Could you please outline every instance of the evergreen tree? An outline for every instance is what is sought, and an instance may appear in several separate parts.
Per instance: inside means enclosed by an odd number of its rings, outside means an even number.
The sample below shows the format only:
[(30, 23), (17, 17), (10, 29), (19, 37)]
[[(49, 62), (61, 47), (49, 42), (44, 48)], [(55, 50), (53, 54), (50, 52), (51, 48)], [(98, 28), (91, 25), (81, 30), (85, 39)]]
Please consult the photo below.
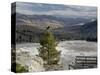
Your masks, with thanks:
[(55, 40), (53, 35), (49, 30), (50, 27), (47, 27), (47, 28), (43, 34), (43, 36), (41, 40), (40, 39), (40, 44), (41, 46), (39, 50), (39, 56), (47, 63), (44, 63), (48, 65), (57, 64), (59, 60), (60, 52), (55, 49), (57, 48), (54, 48), (58, 45), (57, 44)]

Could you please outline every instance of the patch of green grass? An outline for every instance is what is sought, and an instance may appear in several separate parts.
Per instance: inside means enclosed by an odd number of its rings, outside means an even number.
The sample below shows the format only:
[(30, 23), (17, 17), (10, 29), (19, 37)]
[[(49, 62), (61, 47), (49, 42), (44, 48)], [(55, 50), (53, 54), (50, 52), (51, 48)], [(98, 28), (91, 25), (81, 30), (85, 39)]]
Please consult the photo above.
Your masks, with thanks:
[(19, 73), (28, 72), (28, 68), (25, 66), (20, 65), (22, 64), (16, 63), (16, 72)]

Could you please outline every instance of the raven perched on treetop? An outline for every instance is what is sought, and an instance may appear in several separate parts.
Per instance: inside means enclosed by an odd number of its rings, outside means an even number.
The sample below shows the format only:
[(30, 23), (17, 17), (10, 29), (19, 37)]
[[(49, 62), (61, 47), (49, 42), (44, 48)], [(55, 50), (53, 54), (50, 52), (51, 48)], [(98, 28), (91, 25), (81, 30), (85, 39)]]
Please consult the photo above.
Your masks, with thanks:
[(49, 25), (46, 29), (46, 30), (50, 29), (50, 27)]

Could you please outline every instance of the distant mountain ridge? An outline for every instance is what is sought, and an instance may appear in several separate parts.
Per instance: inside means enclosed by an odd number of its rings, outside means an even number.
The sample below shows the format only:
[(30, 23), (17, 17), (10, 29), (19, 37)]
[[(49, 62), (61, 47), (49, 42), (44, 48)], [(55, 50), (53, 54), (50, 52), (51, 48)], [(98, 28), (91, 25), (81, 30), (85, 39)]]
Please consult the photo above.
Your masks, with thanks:
[[(50, 26), (51, 32), (53, 32), (54, 35), (56, 39), (61, 40), (67, 40), (78, 39), (76, 40), (80, 39), (79, 40), (83, 39), (86, 40), (86, 39), (91, 37), (92, 38), (96, 39), (97, 37), (97, 20), (91, 21), (89, 19), (87, 20), (88, 19), (71, 18), (67, 18), (63, 17), (65, 18), (61, 17), (61, 19), (59, 16), (55, 17), (57, 16), (45, 15), (25, 15), (17, 13), (16, 16), (16, 35), (17, 39), (16, 37), (17, 42), (22, 41), (31, 41), (31, 43), (34, 39), (34, 41), (38, 41), (41, 36), (42, 33), (47, 26)], [(14, 13), (12, 16), (15, 15)], [(20, 39), (22, 40), (17, 40)]]
[(92, 38), (97, 38), (97, 20), (90, 22), (84, 25), (80, 28), (80, 34), (81, 32), (83, 36), (84, 36), (88, 35), (86, 36)]
[[(69, 17), (65, 17), (65, 16), (52, 16), (52, 15), (24, 15), (24, 14), (19, 14), (18, 12), (16, 15), (18, 16), (16, 16), (16, 20), (17, 20), (17, 25), (21, 25), (22, 24), (26, 25), (27, 23), (29, 25), (33, 24), (34, 25), (35, 23), (38, 24), (38, 25), (35, 26), (38, 26), (40, 24), (40, 27), (47, 25), (46, 22), (48, 23), (48, 22), (51, 23), (51, 27), (57, 24), (58, 27), (55, 28), (59, 28), (59, 25), (60, 27), (64, 27), (65, 26), (66, 27), (66, 26), (71, 26), (71, 25), (79, 24), (79, 23), (85, 23), (89, 21), (89, 19), (84, 19), (84, 18), (69, 18)], [(20, 23), (21, 23), (21, 24)], [(25, 24), (24, 23), (25, 23)], [(41, 24), (42, 24), (42, 25)]]

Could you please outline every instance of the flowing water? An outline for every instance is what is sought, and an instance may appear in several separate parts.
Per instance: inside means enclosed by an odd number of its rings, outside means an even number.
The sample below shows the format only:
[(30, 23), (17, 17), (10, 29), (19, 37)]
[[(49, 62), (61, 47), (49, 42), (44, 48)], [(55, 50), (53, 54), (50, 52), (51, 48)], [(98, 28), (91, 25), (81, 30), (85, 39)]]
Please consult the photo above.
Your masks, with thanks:
[[(58, 46), (55, 48), (60, 51), (61, 51), (60, 61), (59, 63), (63, 65), (65, 70), (69, 69), (68, 68), (68, 65), (74, 62), (75, 56), (97, 56), (97, 43), (95, 42), (90, 42), (78, 40), (74, 40), (72, 41), (63, 41), (59, 42)], [(16, 47), (17, 48), (16, 52), (16, 56), (17, 60), (16, 60), (17, 62), (22, 64), (25, 65), (29, 66), (29, 70), (30, 72), (35, 71), (33, 72), (40, 71), (45, 71), (45, 69), (43, 67), (43, 60), (35, 55), (38, 55), (38, 49), (40, 46), (40, 44), (38, 43), (24, 43), (22, 44), (17, 44)]]

